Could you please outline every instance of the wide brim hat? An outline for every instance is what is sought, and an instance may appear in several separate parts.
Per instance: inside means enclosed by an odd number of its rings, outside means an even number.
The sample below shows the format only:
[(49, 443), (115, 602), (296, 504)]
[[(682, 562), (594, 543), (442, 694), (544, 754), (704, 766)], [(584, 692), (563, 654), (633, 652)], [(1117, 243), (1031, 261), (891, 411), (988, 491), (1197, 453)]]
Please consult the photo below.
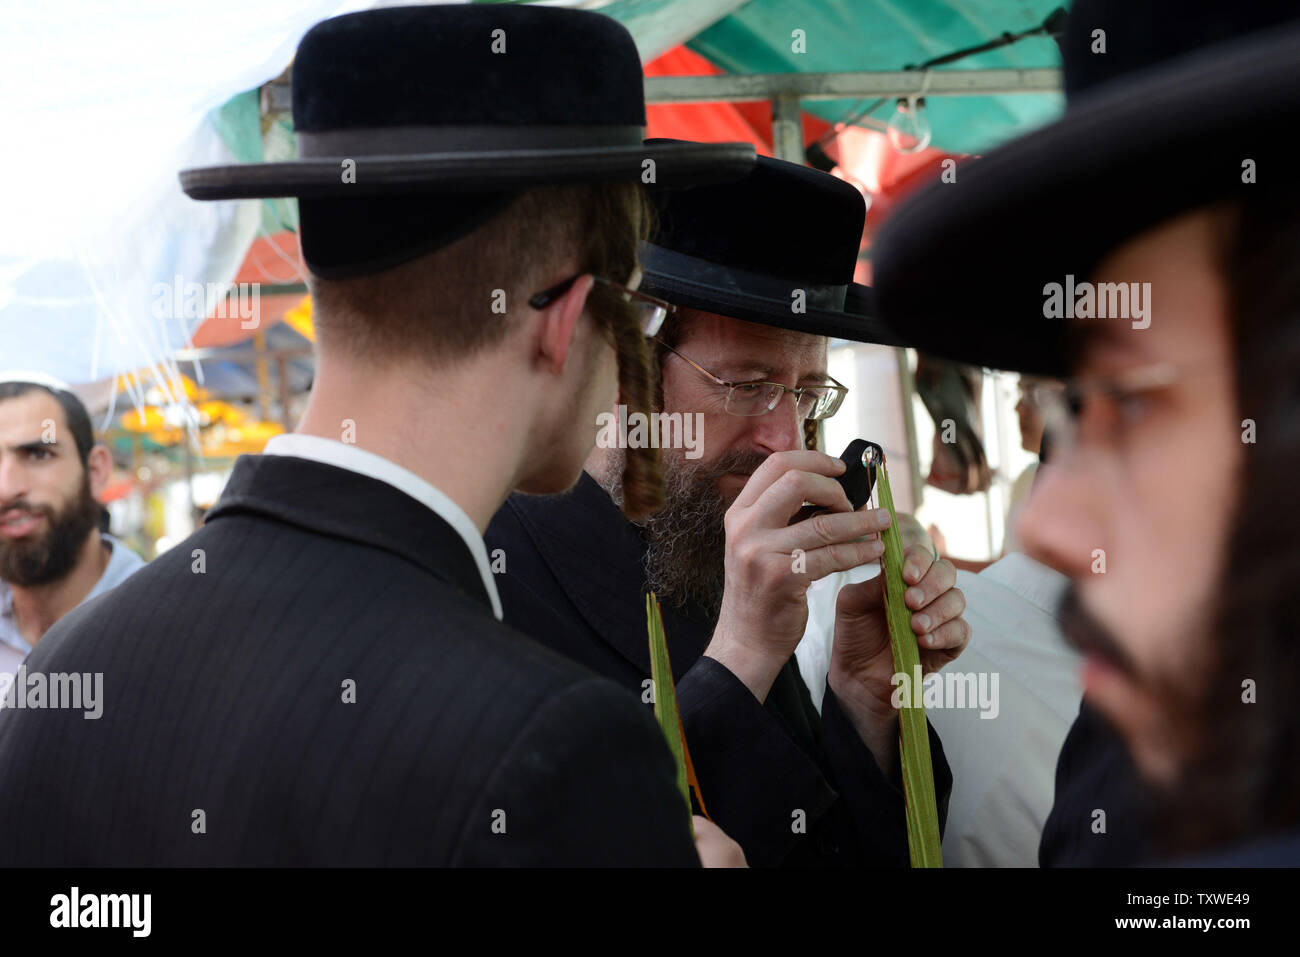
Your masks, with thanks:
[[(759, 157), (752, 171), (742, 180), (685, 191), (655, 194), (656, 232), (640, 252), (644, 275), (639, 289), (679, 306), (811, 334), (863, 342), (903, 344), (903, 338), (877, 320), (872, 288), (853, 281), (865, 218), (865, 204), (860, 193), (847, 182), (819, 171), (769, 157)], [(655, 145), (676, 142), (651, 140)]]
[(1198, 207), (1238, 197), (1293, 177), (1293, 125), (1300, 116), (1300, 26), (1295, 5), (1197, 0), (1134, 3), (1130, 0), (1078, 0), (1070, 13), (1062, 46), (1067, 104), (1063, 118), (957, 168), (952, 182), (935, 182), (901, 205), (873, 244), (873, 282), (882, 319), (924, 352), (983, 366), (1053, 376), (1069, 373), (1073, 335), (1068, 320), (1048, 317), (1045, 303), (1054, 287), (1082, 281), (1116, 247), (1154, 225)]
[(601, 14), (541, 7), (493, 4), (396, 7), (339, 16), (316, 24), (300, 41), (292, 68), (292, 110), (300, 157), (296, 161), (209, 166), (181, 171), (182, 188), (191, 198), (207, 200), (274, 197), (336, 197), (436, 191), (517, 191), (535, 186), (632, 181), (667, 187), (689, 186), (742, 177), (754, 163), (751, 143), (681, 143), (647, 146), (643, 141), (645, 118), (642, 68), (632, 37), (620, 23)]

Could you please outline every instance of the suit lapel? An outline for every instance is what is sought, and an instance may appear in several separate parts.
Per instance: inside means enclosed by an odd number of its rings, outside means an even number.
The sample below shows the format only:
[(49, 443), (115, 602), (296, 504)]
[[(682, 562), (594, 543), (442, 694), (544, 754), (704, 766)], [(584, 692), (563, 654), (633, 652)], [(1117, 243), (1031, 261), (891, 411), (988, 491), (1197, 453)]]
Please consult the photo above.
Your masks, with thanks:
[(472, 553), (461, 535), (428, 506), (385, 482), (344, 468), (292, 456), (274, 455), (246, 455), (239, 458), (218, 504), (208, 513), (207, 522), (238, 514), (251, 514), (391, 552), (415, 564), (483, 605), (491, 616), (492, 604)]

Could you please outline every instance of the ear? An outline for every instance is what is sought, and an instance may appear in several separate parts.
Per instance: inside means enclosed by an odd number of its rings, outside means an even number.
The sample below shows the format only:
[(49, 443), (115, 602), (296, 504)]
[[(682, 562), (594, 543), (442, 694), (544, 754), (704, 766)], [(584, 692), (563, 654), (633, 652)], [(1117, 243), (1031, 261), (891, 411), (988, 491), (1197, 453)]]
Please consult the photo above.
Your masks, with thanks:
[(107, 488), (111, 477), (112, 467), (112, 455), (104, 444), (96, 443), (89, 452), (86, 465), (91, 494), (98, 501)]
[(538, 349), (541, 360), (557, 372), (561, 372), (572, 347), (580, 317), (584, 309), (587, 298), (595, 283), (591, 275), (583, 275), (563, 295), (542, 310)]

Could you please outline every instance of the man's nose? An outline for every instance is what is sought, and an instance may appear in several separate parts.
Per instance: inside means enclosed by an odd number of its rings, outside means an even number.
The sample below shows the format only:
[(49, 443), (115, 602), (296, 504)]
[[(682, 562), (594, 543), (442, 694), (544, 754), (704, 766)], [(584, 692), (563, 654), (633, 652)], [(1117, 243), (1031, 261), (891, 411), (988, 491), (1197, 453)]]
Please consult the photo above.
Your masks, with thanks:
[(22, 466), (17, 456), (0, 453), (0, 505), (12, 502), (30, 492), (26, 471)]
[(1082, 471), (1062, 461), (1039, 466), (1030, 495), (1017, 520), (1016, 531), (1024, 549), (1029, 556), (1073, 578), (1082, 578), (1089, 574), (1097, 557), (1096, 550), (1106, 548), (1106, 537), (1101, 503), (1096, 500), (1096, 486), (1086, 481)]
[(803, 429), (804, 419), (799, 415), (796, 397), (788, 392), (783, 394), (776, 407), (763, 415), (752, 418), (754, 439), (757, 445), (768, 452), (794, 451), (803, 448)]

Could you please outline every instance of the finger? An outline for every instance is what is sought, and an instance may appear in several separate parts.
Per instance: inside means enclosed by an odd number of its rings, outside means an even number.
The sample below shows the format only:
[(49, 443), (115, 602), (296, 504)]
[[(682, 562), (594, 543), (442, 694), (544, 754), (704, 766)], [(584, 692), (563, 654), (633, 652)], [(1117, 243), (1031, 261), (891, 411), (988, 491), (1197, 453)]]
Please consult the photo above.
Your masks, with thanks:
[(808, 550), (820, 547), (869, 537), (876, 538), (890, 523), (890, 515), (887, 509), (862, 509), (857, 511), (836, 513), (820, 513), (786, 528), (783, 532), (790, 549), (797, 548)]
[(905, 585), (916, 585), (929, 570), (934, 561), (934, 555), (923, 546), (914, 544), (903, 549), (903, 558), (902, 577)]
[(792, 470), (785, 473), (768, 488), (751, 508), (752, 520), (767, 528), (784, 528), (792, 517), (804, 503), (808, 502), (840, 512), (852, 512), (852, 507), (842, 486), (831, 477), (799, 470)]
[(915, 613), (911, 619), (912, 630), (918, 635), (925, 635), (934, 631), (950, 621), (961, 616), (967, 604), (961, 589), (953, 588), (947, 591)]
[(867, 580), (846, 585), (839, 590), (836, 602), (836, 619), (846, 618), (870, 614), (883, 607), (884, 601), (881, 576), (877, 575)]
[(747, 865), (742, 848), (718, 826), (700, 815), (693, 815), (693, 824), (695, 835), (695, 846), (704, 867), (746, 867)]
[(694, 835), (697, 843), (703, 840), (712, 839), (717, 837), (723, 833), (720, 828), (709, 819), (697, 814), (692, 814), (693, 819)]
[(840, 459), (813, 450), (802, 450), (773, 453), (755, 471), (733, 504), (744, 509), (752, 506), (767, 489), (783, 475), (793, 469), (828, 476), (839, 476), (846, 468)]
[(918, 646), (923, 657), (927, 654), (938, 654), (945, 655), (947, 661), (955, 658), (963, 651), (969, 642), (971, 631), (969, 623), (963, 618), (957, 618), (941, 626), (933, 632), (918, 638)]
[[(917, 548), (912, 556), (905, 560), (905, 569), (909, 565), (918, 565), (923, 561), (931, 563), (918, 582), (907, 589), (904, 594), (904, 600), (907, 607), (915, 611), (919, 611), (942, 594), (952, 589), (956, 581), (956, 568), (946, 559), (935, 560), (922, 548)], [(905, 582), (907, 574), (905, 570), (904, 575)]]
[(957, 658), (958, 652), (944, 650), (935, 652), (923, 651), (919, 655), (923, 678), (943, 669)]
[(803, 553), (803, 565), (806, 575), (813, 581), (837, 571), (845, 571), (879, 560), (883, 552), (883, 543), (878, 540), (866, 540), (825, 546)]

